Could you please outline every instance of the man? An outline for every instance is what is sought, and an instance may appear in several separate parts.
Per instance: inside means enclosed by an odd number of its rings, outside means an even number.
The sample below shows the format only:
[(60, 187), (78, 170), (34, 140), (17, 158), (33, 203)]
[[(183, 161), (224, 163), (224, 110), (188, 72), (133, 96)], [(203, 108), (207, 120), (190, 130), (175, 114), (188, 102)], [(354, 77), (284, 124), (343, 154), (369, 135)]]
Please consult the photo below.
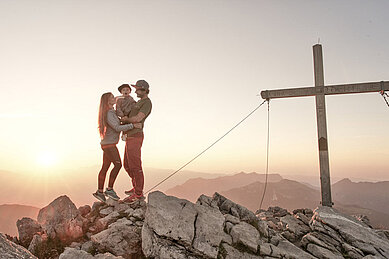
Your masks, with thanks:
[(152, 106), (151, 100), (148, 98), (149, 90), (149, 84), (144, 80), (138, 80), (135, 85), (131, 85), (137, 90), (135, 92), (140, 99), (133, 106), (128, 117), (123, 117), (122, 121), (126, 123), (142, 123), (142, 129), (132, 129), (126, 132), (127, 136), (124, 157), (124, 167), (132, 181), (133, 188), (125, 193), (130, 196), (123, 200), (131, 203), (144, 198), (143, 194), (144, 182), (144, 177), (141, 158), (141, 149), (144, 137), (143, 130), (145, 120), (151, 112)]

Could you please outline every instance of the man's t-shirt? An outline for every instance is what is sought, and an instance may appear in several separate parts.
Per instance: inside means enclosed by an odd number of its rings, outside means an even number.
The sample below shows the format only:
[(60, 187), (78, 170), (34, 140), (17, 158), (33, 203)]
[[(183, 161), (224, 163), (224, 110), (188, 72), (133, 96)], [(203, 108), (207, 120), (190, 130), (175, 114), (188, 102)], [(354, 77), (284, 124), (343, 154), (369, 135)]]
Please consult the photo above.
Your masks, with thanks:
[(139, 100), (134, 106), (133, 105), (130, 112), (128, 116), (130, 118), (137, 115), (140, 111), (141, 112), (146, 115), (144, 119), (140, 122), (142, 125), (142, 129), (133, 128), (133, 129), (126, 132), (127, 136), (130, 136), (143, 131), (144, 123), (146, 119), (149, 115), (151, 113), (152, 105), (151, 100), (148, 98), (147, 98)]

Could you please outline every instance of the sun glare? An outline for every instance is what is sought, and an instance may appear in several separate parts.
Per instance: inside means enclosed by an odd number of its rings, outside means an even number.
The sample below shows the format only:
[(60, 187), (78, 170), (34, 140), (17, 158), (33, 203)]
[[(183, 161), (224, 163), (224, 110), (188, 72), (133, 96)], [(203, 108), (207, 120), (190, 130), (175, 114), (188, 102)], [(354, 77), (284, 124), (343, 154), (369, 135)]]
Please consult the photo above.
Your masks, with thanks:
[(53, 152), (47, 151), (43, 151), (39, 153), (37, 157), (37, 161), (40, 165), (45, 166), (50, 166), (54, 165), (57, 161), (57, 157), (56, 156)]

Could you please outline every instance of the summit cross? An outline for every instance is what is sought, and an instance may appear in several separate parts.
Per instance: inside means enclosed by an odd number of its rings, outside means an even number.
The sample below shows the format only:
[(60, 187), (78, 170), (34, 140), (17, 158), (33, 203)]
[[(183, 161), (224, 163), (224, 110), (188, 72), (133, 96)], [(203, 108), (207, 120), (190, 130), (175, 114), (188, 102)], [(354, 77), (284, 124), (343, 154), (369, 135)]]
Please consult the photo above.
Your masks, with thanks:
[(311, 87), (291, 88), (287, 89), (267, 90), (261, 92), (261, 98), (269, 100), (279, 98), (301, 97), (308, 96), (315, 96), (316, 102), (316, 114), (317, 120), (318, 140), (319, 156), (320, 172), (321, 194), (321, 203), (323, 206), (332, 207), (333, 204), (331, 194), (331, 189), (329, 163), (328, 144), (327, 135), (326, 114), (325, 97), (326, 95), (347, 94), (351, 94), (373, 92), (389, 91), (389, 82), (387, 81), (360, 83), (333, 85), (324, 85), (323, 61), (322, 48), (320, 44), (313, 45), (314, 68), (315, 86)]

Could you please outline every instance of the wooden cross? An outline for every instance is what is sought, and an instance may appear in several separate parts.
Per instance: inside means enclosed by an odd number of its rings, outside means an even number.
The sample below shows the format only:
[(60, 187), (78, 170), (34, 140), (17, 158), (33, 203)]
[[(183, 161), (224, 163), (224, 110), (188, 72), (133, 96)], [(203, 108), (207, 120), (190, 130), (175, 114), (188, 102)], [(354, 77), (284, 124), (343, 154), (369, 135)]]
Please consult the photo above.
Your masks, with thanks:
[(389, 91), (389, 81), (360, 83), (324, 86), (324, 81), (323, 64), (322, 47), (319, 43), (313, 46), (314, 65), (315, 87), (308, 87), (285, 89), (271, 90), (261, 91), (261, 97), (268, 100), (278, 98), (298, 97), (309, 96), (315, 96), (316, 102), (316, 111), (318, 135), (319, 161), (320, 165), (320, 176), (322, 205), (325, 206), (332, 207), (331, 188), (329, 166), (329, 160), (327, 134), (326, 117), (325, 95), (346, 94), (359, 93)]

